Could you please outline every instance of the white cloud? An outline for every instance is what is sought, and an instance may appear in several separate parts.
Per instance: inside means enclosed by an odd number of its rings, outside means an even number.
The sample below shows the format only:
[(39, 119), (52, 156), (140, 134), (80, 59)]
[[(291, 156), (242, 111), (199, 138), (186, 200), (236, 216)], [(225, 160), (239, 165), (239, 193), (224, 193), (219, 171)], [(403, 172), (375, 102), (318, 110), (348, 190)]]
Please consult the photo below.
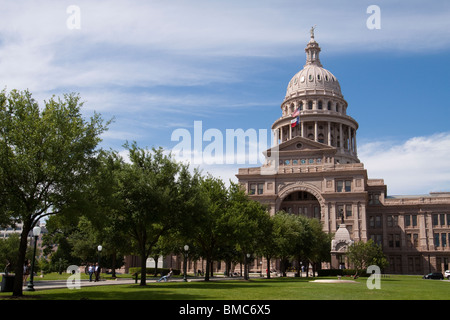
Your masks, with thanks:
[(450, 131), (429, 136), (415, 137), (401, 143), (385, 141), (380, 142), (368, 143), (358, 147), (359, 158), (364, 165), (368, 172), (369, 178), (383, 178), (388, 189), (388, 194), (400, 194), (404, 195), (427, 194), (433, 191), (450, 191)]

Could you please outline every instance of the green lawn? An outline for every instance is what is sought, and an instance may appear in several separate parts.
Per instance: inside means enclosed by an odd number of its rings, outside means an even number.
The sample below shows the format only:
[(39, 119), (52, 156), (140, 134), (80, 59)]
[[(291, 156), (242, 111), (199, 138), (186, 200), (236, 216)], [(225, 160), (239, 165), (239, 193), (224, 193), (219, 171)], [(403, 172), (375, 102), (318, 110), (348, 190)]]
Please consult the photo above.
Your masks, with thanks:
[[(86, 287), (76, 290), (65, 289), (43, 290), (32, 292), (23, 292), (27, 300), (33, 299), (44, 300), (79, 300), (83, 299), (96, 300), (242, 300), (430, 300), (450, 300), (450, 281), (425, 280), (418, 276), (391, 276), (381, 279), (381, 289), (368, 289), (366, 285), (367, 278), (358, 278), (355, 283), (319, 283), (311, 282), (312, 278), (291, 278), (253, 279), (249, 281), (233, 280), (184, 282), (148, 283), (145, 287), (137, 285), (114, 285), (108, 286)], [(8, 294), (1, 292), (1, 298), (7, 298)]]

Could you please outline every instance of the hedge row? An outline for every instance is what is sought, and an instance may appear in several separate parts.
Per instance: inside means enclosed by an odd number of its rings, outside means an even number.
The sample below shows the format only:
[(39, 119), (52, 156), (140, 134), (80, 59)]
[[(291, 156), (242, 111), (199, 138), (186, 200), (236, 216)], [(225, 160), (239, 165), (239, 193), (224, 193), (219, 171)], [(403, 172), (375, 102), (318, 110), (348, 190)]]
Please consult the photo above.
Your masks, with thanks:
[[(170, 270), (169, 268), (157, 268), (156, 272), (157, 276), (158, 274), (162, 276), (168, 274)], [(140, 274), (141, 272), (141, 267), (133, 267), (129, 268), (129, 274)], [(149, 275), (155, 275), (155, 268), (146, 268), (146, 274)], [(181, 271), (178, 269), (172, 269), (173, 273), (173, 275), (180, 275)]]
[[(321, 269), (323, 270), (318, 270), (318, 275), (319, 277), (332, 276), (354, 276), (357, 270), (353, 269)], [(371, 275), (367, 274), (363, 269), (363, 271), (359, 271), (359, 272), (358, 276), (363, 277), (368, 277)]]

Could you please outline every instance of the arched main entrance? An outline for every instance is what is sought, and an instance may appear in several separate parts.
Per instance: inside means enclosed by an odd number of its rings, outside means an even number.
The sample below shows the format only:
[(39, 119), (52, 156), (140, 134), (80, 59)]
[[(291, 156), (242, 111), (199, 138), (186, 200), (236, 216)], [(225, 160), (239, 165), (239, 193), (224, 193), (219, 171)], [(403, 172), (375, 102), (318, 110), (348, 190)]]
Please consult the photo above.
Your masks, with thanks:
[(275, 212), (282, 210), (289, 213), (299, 215), (303, 215), (309, 218), (316, 218), (320, 220), (324, 217), (325, 202), (318, 188), (310, 184), (301, 182), (296, 182), (283, 186), (279, 191), (275, 206)]
[(321, 207), (319, 202), (316, 197), (312, 194), (306, 191), (291, 191), (282, 201), (279, 207), (279, 210), (282, 210), (288, 213), (305, 216), (309, 218), (316, 218), (320, 220), (321, 216)]

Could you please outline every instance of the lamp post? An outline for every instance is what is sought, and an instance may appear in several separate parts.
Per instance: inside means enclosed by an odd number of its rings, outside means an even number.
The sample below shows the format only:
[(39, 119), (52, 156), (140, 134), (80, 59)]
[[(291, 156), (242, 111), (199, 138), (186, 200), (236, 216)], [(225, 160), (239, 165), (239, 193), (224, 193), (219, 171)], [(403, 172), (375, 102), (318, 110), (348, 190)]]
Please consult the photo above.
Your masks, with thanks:
[(247, 258), (245, 262), (245, 270), (246, 268), (244, 280), (249, 280), (249, 268), (248, 263), (249, 265), (249, 259), (251, 255), (252, 254), (248, 253), (246, 255)]
[(186, 283), (187, 281), (187, 258), (189, 247), (190, 246), (186, 245), (184, 247), (185, 254), (184, 255), (184, 277), (183, 279)]
[(96, 268), (94, 271), (95, 271), (95, 281), (99, 281), (100, 269), (100, 254), (102, 250), (102, 246), (100, 245), (99, 244), (97, 248), (98, 252), (98, 260)]
[(34, 276), (34, 266), (36, 253), (37, 243), (38, 238), (41, 232), (41, 228), (37, 226), (33, 228), (34, 244), (34, 250), (32, 262), (31, 267), (30, 280), (27, 287), (27, 291), (35, 291), (34, 286), (33, 280)]

